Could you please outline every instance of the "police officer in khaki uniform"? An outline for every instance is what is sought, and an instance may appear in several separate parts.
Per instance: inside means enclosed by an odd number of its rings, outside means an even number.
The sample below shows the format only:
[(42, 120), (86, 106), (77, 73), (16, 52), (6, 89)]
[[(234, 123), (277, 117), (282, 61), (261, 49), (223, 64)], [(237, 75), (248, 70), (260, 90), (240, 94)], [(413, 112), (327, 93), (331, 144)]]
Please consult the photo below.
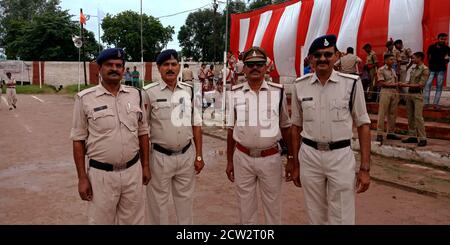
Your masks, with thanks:
[(16, 105), (17, 101), (16, 90), (16, 83), (15, 79), (13, 79), (10, 72), (8, 72), (6, 73), (7, 77), (6, 86), (7, 86), (6, 91), (7, 99), (9, 107), (9, 110), (12, 110), (17, 108)]
[(241, 224), (258, 224), (257, 209), (257, 186), (259, 186), (265, 217), (266, 224), (281, 224), (281, 201), (282, 165), (279, 142), (282, 138), (289, 143), (290, 120), (288, 113), (285, 93), (282, 85), (265, 81), (267, 55), (263, 49), (258, 47), (252, 47), (243, 54), (244, 69), (247, 79), (245, 83), (233, 86), (229, 98), (229, 125), (227, 141), (227, 158), (228, 162), (226, 171), (229, 181), (235, 182), (238, 199), (239, 216)]
[[(355, 224), (355, 187), (357, 194), (366, 191), (370, 183), (370, 133), (369, 129), (370, 121), (366, 108), (361, 80), (357, 76), (341, 73), (334, 70), (333, 66), (337, 59), (336, 36), (332, 35), (320, 37), (313, 41), (309, 50), (309, 54), (315, 73), (308, 74), (296, 80), (292, 94), (292, 145), (294, 161), (291, 176), (296, 186), (303, 187), (308, 216), (311, 224)], [(355, 176), (356, 167), (355, 158), (350, 145), (353, 122), (357, 128), (361, 152), (361, 164), (358, 172)]]
[(150, 128), (151, 156), (150, 168), (152, 172), (152, 179), (147, 189), (149, 208), (149, 218), (150, 224), (169, 224), (169, 212), (168, 212), (170, 192), (172, 193), (177, 219), (177, 224), (193, 225), (193, 203), (195, 184), (195, 174), (199, 174), (204, 166), (202, 155), (202, 144), (201, 115), (192, 109), (193, 87), (185, 82), (177, 82), (177, 77), (180, 71), (177, 52), (171, 48), (160, 53), (156, 61), (162, 80), (161, 82), (154, 82), (144, 88), (147, 111), (147, 116)]
[[(78, 189), (82, 200), (89, 201), (88, 210), (88, 223), (93, 224), (144, 224), (145, 210), (145, 191), (144, 186), (151, 180), (148, 159), (148, 125), (144, 113), (144, 109), (140, 90), (120, 84), (124, 72), (125, 56), (123, 49), (114, 48), (102, 51), (97, 58), (100, 74), (103, 81), (97, 86), (79, 92), (75, 97), (71, 138), (73, 142), (73, 152), (79, 180)], [(87, 173), (85, 167), (85, 155), (87, 155), (89, 166)]]
[(189, 67), (189, 64), (184, 64), (184, 67), (182, 73), (182, 81), (191, 85), (193, 85), (194, 80), (194, 76), (192, 71)]
[[(424, 65), (423, 61), (425, 56), (423, 52), (415, 52), (412, 57), (412, 61), (416, 66), (412, 69), (409, 83), (401, 83), (400, 86), (405, 87), (409, 87), (408, 91), (408, 95), (406, 103), (407, 110), (408, 116), (408, 121), (409, 133), (410, 137), (401, 141), (404, 143), (418, 143), (418, 146), (426, 146), (427, 142), (423, 116), (422, 115), (424, 103), (422, 90), (430, 74), (430, 71), (428, 67)], [(420, 140), (418, 142), (417, 136)]]
[(378, 86), (381, 87), (379, 104), (378, 117), (377, 132), (377, 136), (376, 140), (382, 143), (383, 139), (382, 133), (383, 135), (385, 127), (384, 123), (386, 115), (387, 117), (387, 139), (394, 140), (400, 140), (401, 138), (394, 134), (397, 114), (397, 110), (399, 99), (399, 90), (397, 76), (392, 66), (394, 63), (394, 56), (390, 54), (386, 54), (384, 57), (385, 65), (378, 70), (377, 75)]
[(376, 92), (375, 81), (376, 81), (377, 67), (377, 58), (376, 54), (372, 49), (372, 45), (368, 43), (363, 46), (363, 48), (367, 54), (366, 63), (364, 67), (368, 72), (370, 81), (368, 85), (368, 98), (374, 100), (376, 100), (377, 96), (377, 94), (373, 94), (372, 92)]
[[(395, 70), (395, 62), (394, 65), (394, 69), (397, 73), (398, 79), (398, 81), (403, 83), (406, 82), (407, 72), (411, 64), (410, 65), (410, 60), (412, 55), (412, 51), (408, 48), (404, 48), (402, 40), (399, 39), (394, 42), (395, 49), (394, 47), (394, 54), (397, 66)], [(399, 89), (400, 95), (399, 99), (404, 103), (406, 100), (406, 96), (404, 95), (408, 92), (406, 87), (402, 87), (400, 88)]]

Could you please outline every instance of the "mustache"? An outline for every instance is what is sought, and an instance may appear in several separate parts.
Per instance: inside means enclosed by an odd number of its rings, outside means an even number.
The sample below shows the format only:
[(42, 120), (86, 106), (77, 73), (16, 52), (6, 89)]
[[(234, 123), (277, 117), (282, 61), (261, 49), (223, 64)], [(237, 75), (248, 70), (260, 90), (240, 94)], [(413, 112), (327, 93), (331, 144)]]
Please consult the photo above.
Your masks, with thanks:
[(169, 74), (175, 74), (175, 72), (174, 72), (170, 70), (166, 72), (167, 76)]
[(253, 72), (262, 73), (257, 69), (252, 69), (250, 73), (255, 73)]
[(108, 75), (113, 75), (113, 74), (117, 75), (121, 75), (120, 74), (114, 71), (110, 71), (109, 73), (108, 71)]
[(324, 64), (328, 65), (330, 63), (326, 61), (318, 61), (317, 60), (316, 65)]

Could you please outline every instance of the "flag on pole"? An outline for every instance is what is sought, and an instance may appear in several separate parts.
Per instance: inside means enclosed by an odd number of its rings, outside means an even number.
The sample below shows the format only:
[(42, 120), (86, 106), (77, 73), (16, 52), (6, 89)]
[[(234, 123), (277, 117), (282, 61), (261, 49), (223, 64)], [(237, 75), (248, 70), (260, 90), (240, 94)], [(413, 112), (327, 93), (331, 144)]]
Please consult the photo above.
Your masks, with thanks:
[(380, 57), (385, 49), (385, 43), (390, 39), (402, 39), (405, 46), (412, 49), (412, 51), (425, 51), (430, 44), (434, 42), (438, 33), (450, 30), (450, 1), (446, 0), (292, 0), (280, 4), (267, 6), (254, 11), (231, 15), (230, 49), (236, 55), (252, 46), (259, 46), (265, 49), (269, 56), (274, 62), (276, 67), (275, 76), (294, 77), (300, 76), (302, 72), (303, 61), (306, 56), (309, 46), (314, 39), (325, 34), (334, 34), (338, 36), (337, 45), (339, 50), (344, 51), (349, 47), (353, 47), (359, 57), (365, 59), (366, 55), (362, 49), (363, 44), (370, 43), (374, 50)]
[(83, 13), (81, 9), (80, 11), (80, 23), (86, 25), (86, 17)]

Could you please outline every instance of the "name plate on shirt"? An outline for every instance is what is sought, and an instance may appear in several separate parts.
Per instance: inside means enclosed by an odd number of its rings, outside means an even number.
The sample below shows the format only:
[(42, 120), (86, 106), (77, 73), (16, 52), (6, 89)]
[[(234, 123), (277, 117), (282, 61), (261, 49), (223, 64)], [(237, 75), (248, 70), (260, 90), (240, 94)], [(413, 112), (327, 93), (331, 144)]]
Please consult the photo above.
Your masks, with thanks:
[(165, 102), (168, 100), (166, 99), (157, 99), (156, 102)]
[(96, 112), (107, 109), (107, 105), (103, 105), (105, 106), (102, 106), (94, 108), (94, 112)]
[(305, 97), (307, 98), (302, 98), (302, 101), (312, 101), (313, 99), (313, 97)]

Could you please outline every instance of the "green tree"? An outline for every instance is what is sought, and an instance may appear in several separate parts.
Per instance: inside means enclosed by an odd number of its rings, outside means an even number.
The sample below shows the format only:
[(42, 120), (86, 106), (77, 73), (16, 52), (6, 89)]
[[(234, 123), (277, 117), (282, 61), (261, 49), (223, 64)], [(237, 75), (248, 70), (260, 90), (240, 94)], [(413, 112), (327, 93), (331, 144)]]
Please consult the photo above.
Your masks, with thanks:
[[(114, 16), (108, 15), (103, 19), (102, 28), (104, 33), (101, 39), (109, 45), (124, 48), (127, 54), (129, 59), (136, 61), (141, 60), (141, 44), (140, 31), (141, 15), (132, 11), (124, 11)], [(167, 44), (171, 40), (174, 33), (174, 27), (170, 26), (164, 27), (159, 20), (151, 16), (143, 14), (143, 44), (144, 54), (143, 56), (145, 61), (154, 61), (157, 55)]]
[[(71, 21), (71, 15), (66, 11), (62, 11), (59, 6), (59, 0), (51, 0), (47, 1), (43, 0), (5, 0), (0, 2), (0, 9), (4, 14), (0, 19), (0, 25), (2, 29), (1, 45), (5, 46), (7, 56), (14, 59), (19, 57), (23, 60), (52, 60), (61, 61), (78, 60), (78, 51), (73, 44), (72, 39), (72, 35), (78, 35), (80, 26), (76, 21)], [(92, 58), (96, 56), (98, 51), (98, 46), (93, 33), (85, 31), (85, 38), (84, 43), (86, 51), (86, 58)]]
[(261, 8), (268, 5), (281, 3), (284, 2), (289, 1), (287, 0), (254, 0), (251, 2), (250, 3), (248, 7), (248, 10), (253, 10)]
[(212, 9), (204, 9), (189, 14), (184, 25), (180, 29), (178, 36), (179, 43), (182, 48), (182, 53), (184, 57), (190, 57), (197, 61), (222, 61), (223, 59), (224, 42), (225, 22), (223, 14), (214, 12)]

